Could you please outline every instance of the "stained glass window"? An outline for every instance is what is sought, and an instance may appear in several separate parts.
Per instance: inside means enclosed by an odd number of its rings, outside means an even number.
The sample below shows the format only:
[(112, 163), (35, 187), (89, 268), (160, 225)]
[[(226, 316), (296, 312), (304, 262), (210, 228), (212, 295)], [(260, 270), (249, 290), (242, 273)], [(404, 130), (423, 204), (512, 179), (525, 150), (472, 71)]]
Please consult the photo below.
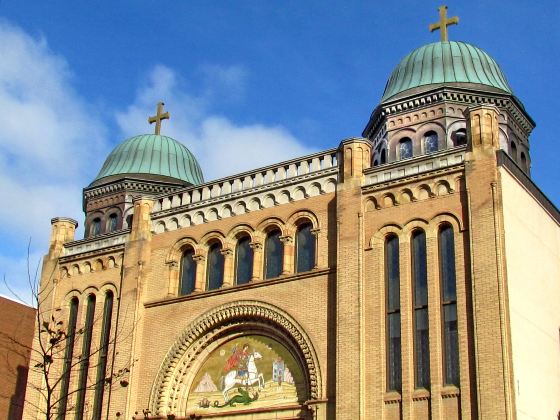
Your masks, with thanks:
[(237, 242), (236, 253), (236, 275), (235, 279), (236, 284), (243, 284), (247, 283), (251, 280), (252, 276), (253, 266), (253, 250), (250, 245), (251, 241), (250, 237), (247, 236), (242, 238)]
[(424, 140), (425, 142), (425, 152), (428, 153), (432, 153), (437, 151), (438, 149), (438, 135), (433, 131), (429, 131), (425, 136)]
[(108, 232), (112, 232), (117, 230), (118, 216), (117, 214), (113, 213), (109, 216), (108, 223)]
[(207, 290), (211, 290), (218, 289), (222, 286), (223, 282), (224, 264), (224, 257), (222, 253), (222, 245), (219, 243), (215, 243), (210, 246), (208, 254), (207, 263)]
[(62, 377), (60, 396), (60, 400), (58, 406), (58, 415), (57, 420), (65, 420), (67, 408), (69, 386), (71, 370), (73, 363), (73, 355), (78, 308), (79, 302), (78, 298), (74, 297), (70, 303), (70, 310), (65, 347), (64, 364), (64, 369)]
[(296, 273), (304, 272), (312, 270), (315, 264), (315, 255), (316, 239), (311, 231), (312, 227), (311, 223), (307, 223), (298, 227), (296, 238)]
[(457, 321), (456, 282), (455, 251), (454, 246), (454, 233), (451, 226), (446, 225), (441, 228), (439, 233), (440, 261), (440, 273), (441, 279), (442, 297), (444, 360), (444, 376), (445, 384), (451, 384), (459, 386), (459, 355)]
[(429, 341), (428, 304), (427, 279), (426, 240), (425, 232), (422, 230), (417, 230), (413, 233), (412, 240), (412, 262), (414, 321), (414, 351), (415, 373), (415, 383), (417, 388), (428, 388), (430, 384)]
[(400, 292), (399, 241), (396, 236), (391, 236), (386, 240), (385, 249), (386, 261), (385, 259), (387, 289), (386, 293), (387, 337), (387, 384), (388, 390), (393, 390), (400, 391), (402, 382), (401, 367), (401, 337), (400, 314)]
[(400, 140), (399, 145), (399, 149), (400, 159), (405, 159), (410, 158), (413, 156), (413, 152), (412, 141), (410, 138), (404, 138)]
[(103, 316), (103, 321), (101, 333), (99, 356), (99, 360), (97, 368), (97, 377), (95, 387), (95, 393), (92, 418), (94, 420), (101, 420), (103, 403), (104, 389), (106, 384), (105, 380), (106, 376), (108, 352), (112, 316), (113, 302), (113, 293), (109, 291), (105, 295), (105, 300)]
[(194, 251), (191, 247), (183, 253), (181, 261), (180, 290), (179, 291), (180, 295), (185, 295), (189, 294), (193, 292), (195, 288), (196, 274), (196, 263), (194, 260)]
[(280, 240), (281, 232), (278, 230), (274, 230), (269, 232), (266, 238), (265, 247), (265, 279), (278, 277), (282, 273), (283, 255), (283, 245)]
[(92, 294), (87, 297), (87, 304), (86, 317), (82, 341), (82, 348), (78, 386), (76, 400), (76, 418), (83, 419), (85, 404), (85, 399), (88, 377), (88, 373), (90, 362), (90, 355), (92, 335), (94, 319), (96, 300), (96, 296)]

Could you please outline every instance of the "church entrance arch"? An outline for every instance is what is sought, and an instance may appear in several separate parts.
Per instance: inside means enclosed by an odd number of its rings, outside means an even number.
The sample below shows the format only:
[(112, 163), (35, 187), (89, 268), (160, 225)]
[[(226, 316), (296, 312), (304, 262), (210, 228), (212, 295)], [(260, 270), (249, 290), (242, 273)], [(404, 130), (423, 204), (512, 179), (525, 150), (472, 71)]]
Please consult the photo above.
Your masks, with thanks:
[(193, 414), (227, 415), (233, 411), (278, 410), (302, 408), (301, 415), (305, 415), (304, 405), (306, 401), (319, 399), (321, 390), (317, 359), (309, 338), (295, 320), (277, 307), (257, 301), (239, 301), (223, 305), (203, 315), (190, 324), (168, 352), (153, 385), (150, 404), (152, 412), (160, 415), (173, 414), (177, 416), (187, 416)]

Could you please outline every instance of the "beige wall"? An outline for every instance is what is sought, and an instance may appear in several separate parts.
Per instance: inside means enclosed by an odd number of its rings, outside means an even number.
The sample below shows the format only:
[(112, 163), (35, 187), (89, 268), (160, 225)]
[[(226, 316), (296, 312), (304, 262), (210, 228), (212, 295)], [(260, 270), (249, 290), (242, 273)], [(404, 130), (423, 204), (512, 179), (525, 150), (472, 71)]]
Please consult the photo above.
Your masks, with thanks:
[(517, 419), (554, 419), (560, 409), (560, 343), (559, 339), (560, 317), (560, 227), (545, 210), (505, 168), (500, 169), (502, 179), (504, 222), (512, 349)]

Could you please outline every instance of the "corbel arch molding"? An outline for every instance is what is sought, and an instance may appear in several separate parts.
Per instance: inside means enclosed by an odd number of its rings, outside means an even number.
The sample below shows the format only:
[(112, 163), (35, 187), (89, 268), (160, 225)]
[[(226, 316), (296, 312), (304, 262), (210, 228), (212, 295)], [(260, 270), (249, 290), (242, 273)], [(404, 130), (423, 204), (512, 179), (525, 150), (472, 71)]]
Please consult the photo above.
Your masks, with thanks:
[(312, 211), (303, 209), (305, 210), (299, 210), (293, 213), (288, 219), (286, 225), (287, 234), (291, 235), (293, 236), (301, 222), (305, 220), (311, 223), (313, 229), (320, 229), (319, 221), (316, 215)]
[(167, 264), (179, 263), (180, 260), (184, 251), (188, 247), (192, 247), (196, 254), (199, 246), (197, 242), (194, 238), (190, 237), (184, 237), (175, 242), (169, 251), (166, 257), (165, 262)]
[(151, 389), (149, 406), (152, 412), (158, 415), (174, 414), (180, 416), (185, 415), (188, 394), (195, 376), (210, 352), (229, 339), (248, 333), (256, 333), (274, 338), (289, 349), (304, 371), (306, 392), (309, 399), (320, 399), (322, 394), (321, 377), (318, 359), (310, 339), (300, 325), (289, 314), (274, 306), (260, 301), (238, 301), (225, 304), (203, 314), (189, 325), (171, 347), (161, 365)]
[(228, 233), (225, 240), (231, 247), (234, 247), (240, 237), (244, 236), (249, 236), (251, 242), (254, 242), (256, 238), (255, 231), (249, 224), (243, 223), (244, 224), (239, 224), (233, 227)]
[(225, 236), (221, 231), (217, 230), (214, 230), (207, 233), (201, 238), (200, 243), (202, 247), (208, 248), (212, 243), (216, 242), (220, 242), (225, 249), (225, 241), (226, 237)]
[(260, 222), (256, 230), (262, 233), (265, 237), (269, 231), (275, 228), (279, 229), (281, 231), (281, 235), (286, 235), (286, 227), (284, 221), (277, 217), (270, 217)]
[(447, 223), (451, 225), (456, 232), (465, 232), (466, 228), (462, 220), (453, 214), (451, 213), (444, 213), (437, 215), (430, 220), (430, 224), (434, 227), (433, 228), (436, 235), (441, 225)]
[(381, 228), (370, 238), (369, 245), (370, 249), (377, 245), (383, 245), (385, 240), (387, 236), (393, 234), (400, 238), (402, 234), (402, 226), (396, 223), (390, 223), (385, 225)]
[(402, 231), (402, 240), (410, 243), (411, 236), (414, 230), (423, 230), (427, 236), (431, 234), (429, 229), (430, 225), (428, 221), (420, 218), (412, 219), (405, 224)]

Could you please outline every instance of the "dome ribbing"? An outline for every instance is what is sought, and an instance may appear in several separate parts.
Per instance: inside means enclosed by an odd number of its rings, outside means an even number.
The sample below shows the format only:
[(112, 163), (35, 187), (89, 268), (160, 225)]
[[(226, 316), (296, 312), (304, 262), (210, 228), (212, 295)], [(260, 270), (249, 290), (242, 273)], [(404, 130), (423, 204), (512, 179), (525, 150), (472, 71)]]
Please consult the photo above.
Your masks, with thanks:
[(408, 54), (397, 66), (392, 73), (387, 83), (381, 102), (384, 102), (407, 90), (435, 84), (456, 83), (468, 83), (488, 86), (512, 94), (512, 90), (498, 64), (484, 51), (472, 45), (462, 42), (449, 41), (432, 43), (421, 47)]
[(120, 175), (135, 175), (140, 178), (144, 175), (149, 175), (180, 180), (195, 185), (201, 184), (203, 180), (203, 175), (200, 167), (194, 155), (181, 143), (169, 137), (160, 135), (146, 134), (130, 138), (121, 143), (110, 153), (97, 176), (92, 183), (96, 183), (106, 177)]

